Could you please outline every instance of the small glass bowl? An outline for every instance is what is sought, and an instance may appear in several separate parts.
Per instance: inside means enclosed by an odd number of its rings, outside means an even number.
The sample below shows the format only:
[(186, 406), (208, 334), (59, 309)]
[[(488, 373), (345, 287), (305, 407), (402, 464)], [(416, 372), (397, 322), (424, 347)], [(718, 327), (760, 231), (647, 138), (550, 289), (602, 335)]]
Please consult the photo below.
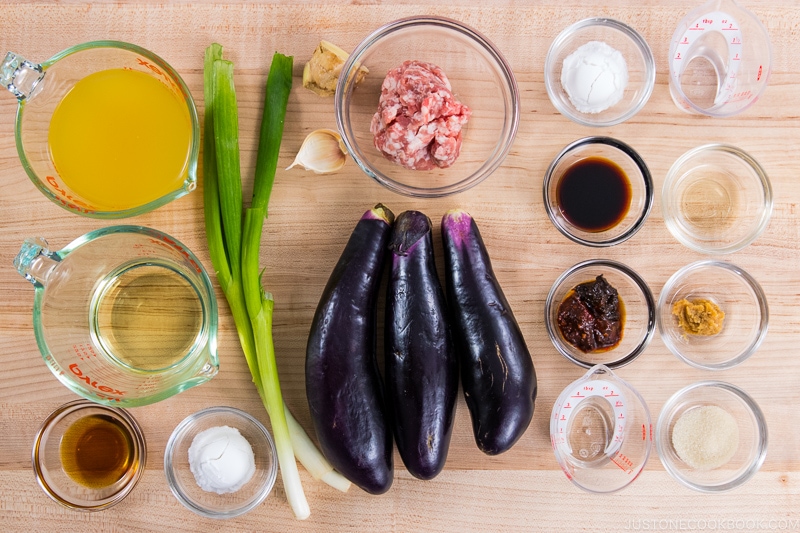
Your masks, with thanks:
[[(75, 400), (59, 407), (49, 415), (35, 437), (32, 452), (33, 467), (38, 483), (47, 495), (56, 502), (70, 509), (81, 511), (99, 511), (107, 509), (123, 500), (135, 487), (144, 471), (146, 460), (146, 444), (144, 436), (136, 420), (126, 410), (104, 406), (87, 400)], [(66, 431), (74, 424), (84, 418), (89, 416), (100, 417), (114, 424), (119, 431), (123, 433), (131, 448), (127, 468), (118, 480), (108, 486), (92, 488), (79, 483), (67, 474), (62, 464), (61, 445)]]
[[(740, 364), (756, 351), (766, 336), (769, 316), (767, 300), (762, 288), (749, 274), (737, 266), (724, 262), (705, 260), (692, 263), (680, 269), (666, 282), (659, 297), (657, 318), (659, 333), (665, 344), (679, 359), (696, 368), (711, 370), (724, 370)], [(679, 324), (676, 316), (672, 315), (673, 305), (683, 299), (690, 301), (704, 299), (712, 301), (725, 313), (721, 331), (715, 335), (705, 336), (686, 333)]]
[[(420, 16), (401, 19), (382, 26), (364, 39), (352, 53), (342, 69), (335, 95), (335, 110), (337, 125), (347, 149), (360, 168), (370, 177), (393, 192), (412, 197), (442, 197), (462, 192), (480, 183), (499, 167), (509, 152), (517, 131), (520, 116), (518, 88), (511, 68), (497, 48), (480, 33), (456, 21), (439, 17)], [(451, 167), (426, 171), (410, 170), (388, 160), (375, 148), (370, 130), (371, 119), (378, 109), (382, 83), (389, 70), (399, 66), (406, 60), (417, 60), (429, 62), (440, 67), (450, 80), (454, 96), (472, 110), (472, 116), (464, 127), (460, 156)], [(356, 73), (363, 64), (370, 72), (362, 82), (355, 86)]]
[[(545, 86), (551, 101), (558, 111), (575, 122), (587, 126), (612, 126), (623, 122), (632, 117), (642, 109), (651, 95), (654, 87), (656, 74), (655, 64), (651, 50), (640, 34), (624, 23), (609, 18), (588, 18), (569, 26), (558, 35), (552, 43), (545, 59)], [(584, 113), (577, 110), (561, 82), (562, 68), (565, 59), (581, 46), (592, 41), (603, 42), (620, 52), (625, 60), (628, 72), (628, 82), (620, 102), (598, 113)]]
[[(692, 384), (676, 392), (663, 406), (656, 427), (656, 447), (661, 461), (668, 473), (679, 482), (692, 489), (702, 492), (722, 492), (730, 490), (740, 485), (749, 479), (759, 470), (765, 459), (767, 448), (767, 428), (763, 413), (753, 399), (741, 389), (733, 385), (718, 381), (704, 381)], [(728, 412), (738, 424), (739, 444), (732, 458), (723, 466), (711, 469), (700, 469), (692, 468), (679, 457), (672, 443), (673, 429), (676, 423), (686, 411), (703, 406), (717, 406)]]
[[(633, 236), (643, 225), (651, 210), (653, 202), (653, 183), (649, 169), (639, 154), (628, 145), (614, 138), (597, 136), (580, 139), (568, 145), (554, 158), (546, 172), (543, 183), (544, 204), (551, 221), (560, 232), (573, 241), (587, 246), (598, 247), (607, 247), (621, 243)], [(559, 204), (558, 190), (560, 181), (569, 168), (588, 158), (609, 159), (623, 170), (630, 184), (631, 199), (629, 209), (620, 222), (606, 230), (593, 232), (588, 231), (573, 224), (565, 217)]]
[(773, 208), (773, 196), (770, 182), (765, 171), (754, 158), (739, 148), (724, 144), (709, 144), (694, 148), (684, 154), (672, 165), (665, 178), (661, 201), (663, 216), (668, 229), (677, 240), (687, 247), (700, 252), (711, 254), (725, 254), (740, 250), (755, 240), (767, 227)]
[[(178, 500), (191, 511), (208, 518), (225, 519), (242, 515), (262, 503), (272, 490), (277, 474), (277, 459), (275, 445), (269, 432), (259, 421), (244, 411), (229, 407), (212, 407), (197, 412), (185, 418), (173, 431), (166, 446), (164, 464), (165, 473), (170, 489)], [(202, 490), (197, 483), (189, 465), (188, 450), (197, 434), (205, 430), (217, 426), (227, 426), (237, 429), (252, 447), (255, 457), (256, 472), (248, 483), (236, 492), (222, 495)]]
[[(568, 269), (555, 281), (547, 297), (545, 305), (545, 323), (550, 339), (557, 350), (568, 359), (581, 367), (588, 368), (601, 363), (614, 370), (630, 363), (643, 352), (651, 341), (655, 328), (655, 304), (653, 296), (645, 281), (632, 269), (616, 261), (596, 259), (579, 263)], [(623, 309), (623, 329), (621, 342), (615, 348), (584, 353), (565, 340), (558, 326), (558, 310), (562, 302), (577, 284), (595, 280), (601, 273), (611, 286), (618, 290)]]

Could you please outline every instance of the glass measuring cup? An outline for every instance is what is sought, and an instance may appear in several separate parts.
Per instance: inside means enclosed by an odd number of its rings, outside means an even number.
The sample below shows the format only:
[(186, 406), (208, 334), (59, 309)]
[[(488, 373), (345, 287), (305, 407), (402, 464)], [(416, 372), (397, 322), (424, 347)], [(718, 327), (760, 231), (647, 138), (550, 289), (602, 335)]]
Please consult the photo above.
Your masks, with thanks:
[(595, 365), (583, 376), (565, 388), (554, 405), (550, 425), (551, 441), (557, 461), (569, 479), (583, 490), (596, 493), (606, 493), (620, 490), (636, 479), (646, 464), (652, 444), (652, 429), (649, 411), (643, 399), (635, 389), (603, 365)]
[[(137, 215), (152, 210), (196, 189), (200, 133), (196, 108), (190, 92), (177, 72), (158, 56), (136, 45), (113, 41), (98, 41), (80, 44), (67, 49), (39, 65), (9, 51), (0, 65), (0, 83), (18, 98), (15, 132), (17, 151), (23, 167), (34, 184), (46, 197), (67, 210), (88, 217), (113, 219)], [(77, 102), (79, 93), (85, 96), (71, 108), (74, 112), (88, 110), (87, 116), (97, 116), (102, 122), (102, 128), (71, 130), (86, 120), (71, 120), (62, 102)], [(72, 143), (81, 143), (91, 156), (70, 161), (58, 154), (75, 154), (74, 145), (59, 147), (64, 139)], [(137, 137), (136, 144), (121, 142), (126, 138), (130, 141), (131, 121), (137, 121), (139, 128), (150, 128)], [(97, 85), (97, 75), (124, 74), (113, 84)], [(180, 136), (165, 136), (164, 123), (179, 127)], [(169, 165), (164, 165), (158, 154), (170, 149)], [(75, 131), (94, 131), (94, 137), (76, 135)], [(113, 201), (98, 192), (106, 190), (116, 195)], [(104, 89), (91, 94), (87, 82)], [(88, 138), (107, 145), (90, 146)], [(132, 76), (138, 83), (136, 90), (127, 76)], [(65, 118), (54, 121), (57, 112)], [(161, 171), (170, 178), (156, 177)], [(100, 109), (101, 105), (110, 106), (110, 110)], [(89, 177), (87, 166), (94, 169)], [(63, 124), (63, 130), (54, 126)], [(104, 98), (90, 97), (99, 94)]]
[(732, 116), (746, 109), (754, 103), (766, 88), (771, 68), (772, 53), (769, 37), (765, 28), (753, 13), (743, 8), (734, 0), (712, 0), (688, 13), (677, 26), (670, 46), (669, 65), (670, 71), (669, 84), (671, 97), (678, 107), (686, 112), (718, 117)]
[(50, 251), (44, 238), (26, 239), (14, 261), (15, 269), (35, 286), (33, 325), (37, 344), (48, 367), (61, 382), (76, 394), (99, 403), (121, 407), (141, 406), (159, 401), (212, 379), (218, 371), (217, 344), (217, 307), (212, 285), (199, 260), (182, 244), (164, 233), (140, 226), (114, 226), (93, 231), (77, 239), (59, 252)]

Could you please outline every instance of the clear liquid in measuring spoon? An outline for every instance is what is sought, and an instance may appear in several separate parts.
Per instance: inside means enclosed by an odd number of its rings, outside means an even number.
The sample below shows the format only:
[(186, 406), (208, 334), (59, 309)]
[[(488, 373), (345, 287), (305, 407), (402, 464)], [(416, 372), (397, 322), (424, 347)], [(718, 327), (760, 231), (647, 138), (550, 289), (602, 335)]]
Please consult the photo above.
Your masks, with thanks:
[(671, 60), (675, 65), (673, 75), (688, 99), (699, 107), (709, 109), (726, 104), (733, 96), (736, 86), (736, 79), (742, 59), (742, 33), (738, 23), (732, 15), (719, 11), (714, 11), (706, 14), (693, 21), (679, 41)]
[(557, 423), (557, 430), (560, 437), (555, 443), (561, 446), (565, 454), (571, 457), (582, 466), (590, 467), (600, 462), (605, 462), (615, 453), (622, 443), (626, 420), (626, 409), (624, 400), (618, 388), (612, 382), (597, 380), (590, 383), (579, 383), (570, 393), (568, 398), (561, 407)]
[(203, 307), (196, 289), (183, 275), (169, 267), (151, 263), (143, 263), (127, 267), (121, 272), (112, 275), (101, 283), (93, 299), (92, 312), (92, 330), (102, 351), (118, 364), (135, 369), (150, 371), (168, 368), (176, 364), (191, 352), (200, 335), (203, 323)]
[(712, 0), (686, 14), (675, 29), (669, 51), (669, 86), (672, 99), (680, 109), (690, 113), (698, 113), (716, 117), (728, 117), (741, 112), (757, 101), (767, 85), (771, 69), (771, 45), (766, 28), (753, 13), (745, 9), (734, 0)]
[(651, 422), (648, 409), (639, 393), (604, 365), (594, 365), (584, 376), (565, 387), (554, 404), (550, 424), (551, 441), (556, 459), (569, 480), (588, 492), (599, 493), (615, 492), (633, 481), (643, 469), (649, 456), (652, 438)]
[(592, 397), (582, 402), (577, 406), (575, 414), (571, 418), (567, 433), (567, 442), (569, 446), (571, 455), (576, 459), (585, 462), (592, 462), (605, 458), (605, 451), (612, 442), (614, 429), (613, 408), (604, 398)]

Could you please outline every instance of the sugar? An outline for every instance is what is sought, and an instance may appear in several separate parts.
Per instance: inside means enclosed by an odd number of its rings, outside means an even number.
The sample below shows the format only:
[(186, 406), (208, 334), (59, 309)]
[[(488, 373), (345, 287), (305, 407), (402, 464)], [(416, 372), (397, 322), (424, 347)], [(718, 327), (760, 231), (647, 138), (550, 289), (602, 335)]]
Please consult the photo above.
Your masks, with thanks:
[(703, 470), (711, 470), (725, 465), (733, 456), (738, 448), (739, 438), (739, 432), (737, 423), (733, 416), (723, 409), (714, 405), (708, 405), (690, 409), (683, 413), (673, 427), (672, 436), (673, 448), (683, 462), (694, 469)]

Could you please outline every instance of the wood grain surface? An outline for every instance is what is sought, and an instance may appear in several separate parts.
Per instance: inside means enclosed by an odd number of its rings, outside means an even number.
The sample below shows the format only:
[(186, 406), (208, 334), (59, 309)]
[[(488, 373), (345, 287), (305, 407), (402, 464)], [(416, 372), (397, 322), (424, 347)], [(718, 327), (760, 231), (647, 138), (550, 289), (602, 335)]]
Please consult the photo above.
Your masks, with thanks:
[[(43, 419), (56, 407), (75, 398), (50, 374), (37, 350), (32, 331), (33, 289), (13, 270), (12, 261), (25, 237), (43, 236), (58, 250), (85, 232), (112, 224), (70, 214), (44, 198), (32, 185), (18, 159), (14, 139), (15, 98), (0, 93), (0, 407), (0, 525), (7, 531), (519, 531), (729, 530), (800, 530), (800, 310), (800, 163), (800, 6), (793, 2), (750, 0), (745, 2), (767, 26), (775, 55), (769, 87), (756, 105), (733, 119), (714, 119), (684, 114), (670, 100), (667, 79), (668, 42), (679, 19), (698, 2), (686, 0), (554, 1), (389, 1), (281, 2), (256, 4), (190, 2), (90, 3), (71, 1), (1, 3), (0, 53), (10, 49), (37, 63), (74, 44), (102, 38), (133, 42), (163, 56), (184, 77), (202, 113), (202, 63), (205, 46), (220, 41), (236, 66), (245, 193), (250, 192), (266, 71), (274, 50), (295, 56), (295, 87), (291, 93), (279, 169), (289, 165), (306, 134), (315, 129), (335, 127), (333, 103), (299, 87), (302, 67), (320, 38), (350, 49), (380, 24), (413, 14), (438, 14), (458, 19), (484, 33), (504, 53), (517, 78), (521, 95), (521, 122), (514, 146), (501, 168), (479, 186), (455, 197), (419, 201), (390, 193), (364, 175), (352, 161), (334, 176), (279, 170), (264, 231), (261, 262), (276, 302), (274, 336), (285, 399), (304, 427), (313, 433), (304, 391), (305, 342), (316, 303), (333, 266), (360, 214), (380, 201), (396, 212), (420, 209), (436, 222), (448, 208), (465, 207), (479, 224), (499, 278), (531, 349), (539, 380), (537, 407), (531, 427), (511, 452), (488, 458), (475, 447), (464, 398), (459, 398), (453, 438), (445, 471), (432, 482), (417, 481), (405, 472), (396, 454), (396, 481), (389, 493), (375, 498), (354, 487), (344, 495), (300, 472), (313, 514), (305, 523), (294, 520), (280, 482), (264, 504), (243, 517), (223, 522), (200, 518), (181, 506), (171, 494), (163, 473), (163, 449), (172, 430), (186, 415), (212, 405), (239, 406), (266, 423), (268, 419), (253, 387), (226, 304), (220, 292), (220, 373), (211, 382), (154, 405), (131, 409), (146, 434), (148, 454), (144, 478), (126, 500), (110, 510), (89, 515), (70, 511), (49, 500), (36, 483), (30, 463), (32, 440)], [(618, 373), (643, 394), (654, 421), (668, 397), (683, 386), (702, 379), (723, 379), (744, 388), (763, 409), (769, 429), (769, 453), (759, 473), (742, 487), (722, 495), (696, 494), (668, 476), (654, 450), (644, 472), (631, 486), (611, 496), (582, 493), (561, 473), (550, 446), (548, 417), (560, 390), (585, 372), (558, 354), (546, 334), (543, 311), (546, 294), (561, 271), (590, 257), (620, 260), (640, 273), (657, 297), (668, 277), (685, 264), (706, 257), (681, 246), (666, 229), (660, 209), (661, 187), (669, 166), (688, 149), (709, 142), (727, 142), (743, 148), (764, 165), (774, 188), (775, 206), (769, 226), (757, 242), (723, 259), (743, 267), (761, 283), (770, 304), (769, 334), (758, 352), (738, 368), (716, 373), (693, 369), (672, 356), (657, 333), (644, 355)], [(568, 241), (550, 223), (542, 202), (542, 178), (549, 163), (563, 146), (581, 137), (599, 133), (616, 137), (636, 148), (651, 168), (656, 190), (654, 208), (642, 230), (629, 241), (608, 249), (591, 249)], [(651, 45), (657, 64), (656, 87), (644, 110), (624, 124), (599, 130), (577, 125), (558, 113), (548, 99), (543, 82), (543, 64), (550, 42), (567, 25), (594, 14), (612, 17), (634, 26)], [(202, 184), (198, 191), (155, 211), (123, 222), (155, 227), (182, 240), (210, 267), (203, 226)]]

